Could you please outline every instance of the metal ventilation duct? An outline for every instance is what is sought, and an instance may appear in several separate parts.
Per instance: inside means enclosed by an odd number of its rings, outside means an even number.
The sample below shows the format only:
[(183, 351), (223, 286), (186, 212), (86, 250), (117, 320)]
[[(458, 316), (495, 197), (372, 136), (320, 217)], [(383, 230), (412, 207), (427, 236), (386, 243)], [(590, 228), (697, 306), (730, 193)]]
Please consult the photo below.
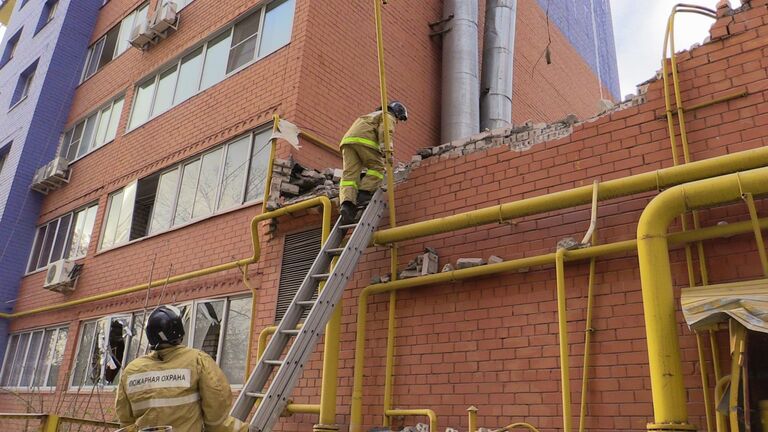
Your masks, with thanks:
[(479, 112), (478, 29), (478, 0), (444, 0), (444, 19), (448, 20), (447, 30), (443, 38), (441, 138), (443, 143), (470, 136), (479, 132)]
[(515, 29), (517, 5), (517, 0), (487, 0), (485, 23), (481, 93), (480, 102), (480, 130), (508, 127), (512, 124), (513, 71), (514, 59)]

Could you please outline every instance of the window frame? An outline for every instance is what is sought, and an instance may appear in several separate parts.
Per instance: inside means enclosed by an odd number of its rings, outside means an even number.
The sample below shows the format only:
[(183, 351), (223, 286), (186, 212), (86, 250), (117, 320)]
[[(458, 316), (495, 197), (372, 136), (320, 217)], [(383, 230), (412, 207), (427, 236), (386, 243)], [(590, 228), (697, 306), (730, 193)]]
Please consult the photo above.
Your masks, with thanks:
[(36, 27), (35, 34), (36, 35), (46, 27), (50, 22), (54, 20), (59, 6), (59, 0), (45, 0), (43, 4), (43, 8), (39, 19)]
[[(67, 159), (70, 165), (76, 162), (101, 148), (115, 141), (119, 135), (119, 124), (122, 119), (122, 113), (125, 107), (125, 95), (121, 93), (100, 106), (96, 109), (89, 112), (74, 123), (62, 133), (60, 140), (60, 145), (59, 156)], [(97, 134), (103, 112), (106, 108), (110, 109), (109, 115), (110, 117), (107, 123), (107, 131), (114, 113), (114, 108), (119, 100), (122, 104), (117, 122), (118, 124), (115, 134), (111, 139), (106, 139), (100, 146), (95, 146)], [(90, 140), (89, 149), (84, 153), (79, 155), (81, 147), (83, 143), (83, 137), (87, 128), (87, 122), (92, 116), (94, 119), (94, 126)], [(82, 123), (83, 129), (79, 141), (77, 150), (72, 160), (68, 159), (71, 144), (74, 137), (74, 132)], [(65, 139), (69, 133), (72, 133), (68, 144)]]
[(8, 111), (10, 111), (27, 99), (33, 85), (36, 74), (36, 70), (38, 65), (39, 59), (36, 59), (26, 68), (19, 74), (16, 86), (14, 91), (11, 95), (11, 104)]
[[(250, 183), (250, 175), (254, 160), (254, 146), (258, 145), (257, 137), (261, 134), (269, 134), (272, 128), (267, 124), (235, 137), (208, 149), (192, 157), (182, 160), (155, 173), (133, 181), (120, 188), (110, 192), (101, 226), (97, 254), (128, 245), (134, 242), (186, 227), (204, 220), (244, 208), (259, 203), (263, 200), (263, 190), (255, 197), (248, 199), (248, 190)], [(179, 175), (175, 187), (172, 206), (169, 210), (170, 214), (169, 227), (152, 233), (152, 225), (157, 205), (153, 202), (152, 209), (148, 215), (145, 235), (131, 239), (133, 224), (133, 215), (136, 209), (136, 197), (134, 197), (128, 240), (119, 243), (115, 242), (108, 246), (102, 246), (110, 216), (112, 199), (116, 194), (124, 193), (125, 189), (134, 185), (139, 189), (140, 183), (152, 177), (158, 177), (155, 193), (155, 201), (160, 187), (160, 177), (175, 170), (179, 170)], [(192, 217), (191, 213), (187, 220), (177, 223), (177, 211), (184, 175), (184, 168), (188, 165), (198, 163), (193, 199), (191, 205), (190, 212), (194, 210), (194, 205), (197, 198), (203, 157), (223, 149), (219, 162), (219, 172), (217, 176), (216, 193), (213, 211), (209, 214)], [(226, 171), (226, 158), (230, 150), (229, 146), (238, 142), (243, 139), (248, 139), (247, 160), (243, 162), (244, 178), (239, 203), (226, 208), (219, 208), (223, 186), (222, 182)], [(269, 139), (265, 139), (263, 146), (256, 154), (269, 150)]]
[[(91, 383), (79, 385), (74, 384), (75, 371), (78, 366), (77, 359), (82, 348), (82, 339), (87, 324), (94, 323), (94, 336), (99, 332), (99, 324), (104, 320), (108, 320), (107, 329), (115, 319), (129, 319), (129, 326), (134, 329), (137, 317), (144, 316), (144, 323), (152, 310), (139, 309), (116, 313), (96, 318), (92, 318), (80, 321), (76, 347), (70, 368), (71, 372), (67, 384), (67, 391), (71, 392), (90, 391), (94, 386), (103, 389), (114, 389), (118, 383), (107, 384), (103, 382), (106, 368), (105, 356), (101, 356), (99, 368), (100, 370), (99, 383)], [(189, 320), (185, 329), (185, 342), (181, 345), (194, 349), (195, 327), (197, 323), (197, 312), (200, 305), (212, 302), (223, 302), (224, 306), (220, 325), (215, 362), (221, 367), (221, 362), (228, 326), (228, 321), (232, 302), (239, 300), (252, 298), (252, 293), (237, 293), (228, 295), (195, 299), (173, 303), (174, 306), (181, 308), (186, 306), (189, 313)], [(130, 352), (134, 347), (130, 337), (125, 338), (126, 344), (122, 361), (121, 372), (132, 361), (139, 357), (138, 353), (131, 361), (126, 361), (130, 356)], [(97, 348), (101, 339), (109, 337), (107, 333), (93, 338), (88, 351), (93, 354), (93, 349)], [(87, 374), (91, 363), (89, 361), (84, 372), (83, 381), (86, 381)], [(230, 384), (231, 389), (242, 389), (243, 384)], [(247, 355), (247, 351), (244, 347), (244, 355)], [(147, 340), (146, 335), (142, 339)], [(201, 348), (195, 348), (204, 352)]]
[(18, 48), (23, 31), (23, 26), (12, 35), (8, 39), (5, 48), (0, 59), (0, 68), (4, 67), (7, 64), (14, 58), (15, 53)]
[[(128, 44), (124, 50), (118, 53), (118, 49), (120, 46), (120, 39), (121, 27), (124, 21), (130, 18), (133, 23), (130, 32), (136, 27), (135, 19), (140, 10), (146, 9), (148, 18), (149, 14), (149, 1), (145, 1), (121, 18), (116, 24), (112, 26), (102, 35), (98, 39), (88, 46), (87, 50), (85, 63), (80, 77), (79, 84), (83, 83), (95, 75), (107, 65), (129, 50), (130, 44)], [(106, 61), (104, 64), (100, 64), (106, 42), (110, 34), (113, 30), (117, 31), (117, 40), (113, 49), (110, 60)], [(89, 67), (93, 56), (94, 48), (101, 44), (99, 51), (99, 59), (96, 67), (92, 73), (88, 74)], [(102, 6), (107, 3), (105, 1)]]
[[(60, 222), (70, 215), (65, 240), (59, 260), (64, 259), (75, 261), (86, 257), (88, 249), (93, 238), (92, 232), (95, 226), (91, 228), (91, 237), (86, 248), (86, 253), (81, 256), (71, 256), (65, 257), (69, 252), (74, 233), (75, 223), (77, 215), (82, 212), (86, 213), (92, 208), (96, 207), (96, 212), (98, 212), (98, 200), (52, 219), (36, 227), (35, 234), (32, 244), (32, 248), (27, 262), (25, 276), (42, 271), (47, 270), (52, 262), (51, 259), (60, 230)], [(50, 226), (55, 222), (56, 227), (53, 239), (51, 242), (51, 250), (49, 251), (46, 265), (41, 267), (35, 264), (35, 268), (29, 268), (32, 264), (33, 259), (37, 254), (37, 262), (40, 263), (40, 255), (44, 249), (44, 245), (48, 235)], [(42, 241), (40, 251), (36, 254), (35, 250), (40, 234), (41, 227), (47, 227)]]
[[(53, 363), (49, 364), (42, 381), (46, 385), (34, 385), (38, 370), (41, 366), (41, 362), (44, 362), (43, 343), (47, 331), (54, 331), (53, 336), (51, 338), (51, 344), (55, 346), (62, 331), (66, 331), (67, 340), (69, 336), (69, 323), (65, 323), (34, 328), (8, 334), (8, 342), (3, 357), (2, 367), (0, 367), (0, 378), (4, 375), (7, 367), (12, 366), (11, 363), (15, 363), (16, 356), (18, 349), (18, 343), (14, 348), (14, 362), (8, 363), (10, 341), (13, 336), (19, 338), (26, 333), (30, 336), (25, 349), (24, 358), (21, 364), (21, 371), (15, 385), (0, 385), (0, 388), (13, 391), (29, 392), (44, 391), (55, 391), (56, 385), (51, 386), (47, 385), (50, 375)], [(31, 372), (30, 385), (24, 386), (19, 385), (24, 376), (24, 368), (29, 357), (29, 351), (33, 334), (41, 332), (40, 346), (37, 348), (35, 365)], [(63, 357), (62, 362), (59, 367), (63, 364)]]
[[(213, 87), (254, 64), (260, 60), (278, 51), (292, 42), (296, 10), (296, 0), (270, 0), (259, 5), (245, 13), (222, 30), (217, 31), (197, 45), (186, 51), (171, 63), (167, 63), (156, 71), (146, 76), (134, 84), (134, 93), (125, 134), (127, 134), (158, 117), (164, 113), (170, 111), (175, 107)], [(227, 33), (230, 41), (227, 51), (227, 63), (234, 47), (232, 45), (235, 27), (252, 15), (260, 13), (259, 22), (259, 29), (255, 37), (256, 42), (254, 55), (252, 59), (229, 72), (227, 64), (224, 68), (225, 72), (221, 79), (202, 89), (206, 61), (210, 44)], [(290, 37), (286, 43), (278, 48), (264, 55), (260, 53), (268, 9), (274, 4), (288, 1), (293, 1), (292, 21)], [(196, 89), (187, 99), (177, 102), (175, 100), (178, 89), (178, 80), (181, 73), (182, 59), (202, 47), (202, 61)], [(159, 113), (155, 113), (155, 106), (158, 89), (159, 77), (176, 66), (176, 80), (170, 106), (165, 110)], [(136, 113), (136, 105), (138, 89), (151, 81), (154, 82), (151, 100), (146, 119), (134, 124), (133, 118)], [(239, 42), (238, 46), (247, 40)]]

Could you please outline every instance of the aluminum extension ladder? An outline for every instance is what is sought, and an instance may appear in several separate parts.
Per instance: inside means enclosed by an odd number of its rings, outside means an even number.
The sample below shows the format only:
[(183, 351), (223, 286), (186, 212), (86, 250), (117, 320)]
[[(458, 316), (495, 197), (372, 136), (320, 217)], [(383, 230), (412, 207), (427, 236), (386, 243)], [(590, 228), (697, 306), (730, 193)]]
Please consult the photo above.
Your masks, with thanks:
[[(339, 218), (297, 292), (273, 336), (232, 408), (230, 415), (241, 420), (246, 420), (254, 405), (258, 405), (250, 423), (249, 432), (269, 432), (285, 409), (292, 391), (302, 372), (306, 362), (316, 347), (319, 337), (324, 333), (325, 327), (341, 297), (362, 253), (367, 247), (383, 213), (386, 205), (383, 192), (380, 188), (374, 195), (357, 223), (342, 226)], [(354, 228), (345, 247), (340, 247), (349, 228)], [(326, 282), (316, 300), (312, 299), (322, 281)], [(300, 329), (296, 328), (307, 309), (309, 313)], [(336, 266), (328, 274), (333, 257), (339, 257)], [(280, 357), (292, 338), (293, 342), (284, 358)]]

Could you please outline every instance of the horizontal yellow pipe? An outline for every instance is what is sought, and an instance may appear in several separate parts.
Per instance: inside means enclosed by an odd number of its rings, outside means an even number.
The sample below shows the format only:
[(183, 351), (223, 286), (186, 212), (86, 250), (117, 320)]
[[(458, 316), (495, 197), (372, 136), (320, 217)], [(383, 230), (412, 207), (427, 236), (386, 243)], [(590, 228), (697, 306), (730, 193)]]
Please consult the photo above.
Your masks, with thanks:
[(385, 411), (385, 415), (389, 417), (396, 416), (424, 416), (428, 417), (429, 421), (429, 431), (437, 431), (438, 429), (437, 417), (434, 411), (430, 409), (393, 409)]
[(0, 318), (13, 319), (49, 311), (58, 310), (120, 296), (131, 294), (151, 288), (187, 280), (247, 265), (257, 261), (253, 258), (248, 258), (174, 276), (153, 281), (150, 283), (145, 283), (114, 291), (110, 291), (104, 293), (62, 303), (54, 304), (14, 313), (0, 313)]
[(0, 313), (0, 318), (13, 319), (49, 311), (57, 310), (139, 292), (151, 288), (188, 280), (252, 264), (259, 260), (261, 251), (259, 242), (258, 223), (262, 221), (275, 218), (320, 205), (323, 209), (323, 221), (322, 230), (325, 239), (330, 231), (330, 224), (332, 205), (329, 199), (323, 196), (287, 206), (277, 210), (255, 216), (251, 221), (252, 239), (254, 253), (252, 257), (238, 260), (227, 263), (173, 276), (169, 278), (158, 279), (149, 283), (145, 283), (114, 291), (107, 292), (62, 303), (54, 304), (14, 313)]
[(649, 203), (640, 218), (637, 231), (638, 249), (648, 350), (655, 424), (649, 424), (649, 430), (680, 430), (692, 427), (688, 422), (685, 387), (683, 383), (671, 269), (669, 259), (667, 236), (668, 227), (676, 217), (687, 211), (720, 205), (739, 200), (744, 193), (761, 194), (768, 192), (768, 167), (717, 177), (676, 186), (662, 192)]
[(289, 404), (286, 409), (288, 413), (293, 414), (320, 414), (320, 404)]
[[(369, 296), (386, 292), (440, 283), (445, 283), (518, 270), (529, 267), (547, 265), (555, 263), (556, 253), (542, 255), (447, 272), (379, 284), (370, 285), (363, 289), (358, 299), (358, 304), (353, 379), (353, 387), (350, 420), (350, 432), (362, 431), (362, 417), (363, 377), (365, 353), (365, 336), (367, 324), (367, 304)], [(727, 237), (752, 231), (751, 221), (746, 221), (719, 226), (708, 227), (697, 230), (668, 234), (667, 239), (670, 244), (675, 245), (721, 237)], [(567, 251), (563, 258), (567, 262), (632, 251), (637, 248), (637, 240), (628, 240), (614, 243)], [(762, 218), (759, 225), (768, 229), (768, 218)]]
[[(591, 203), (594, 186), (590, 185), (467, 212), (431, 220), (378, 231), (374, 235), (372, 243), (379, 245), (387, 244), (498, 222), (509, 219), (568, 208)], [(600, 183), (598, 200), (603, 200), (625, 196), (648, 191), (664, 189), (676, 185), (702, 179), (760, 167), (768, 165), (768, 147), (753, 149), (632, 176)]]

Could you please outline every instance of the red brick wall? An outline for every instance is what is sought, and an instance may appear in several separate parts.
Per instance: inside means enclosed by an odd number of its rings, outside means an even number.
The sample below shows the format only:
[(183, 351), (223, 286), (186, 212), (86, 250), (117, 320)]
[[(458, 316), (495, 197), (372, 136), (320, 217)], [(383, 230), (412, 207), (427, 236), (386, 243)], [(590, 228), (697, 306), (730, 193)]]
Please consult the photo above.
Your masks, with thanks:
[[(518, 125), (528, 120), (549, 122), (563, 118), (570, 114), (574, 114), (581, 119), (587, 119), (599, 113), (600, 90), (597, 76), (555, 24), (550, 23), (548, 32), (545, 12), (536, 1), (518, 1), (517, 12), (513, 96), (513, 122)], [(547, 64), (544, 54), (550, 39), (551, 64)], [(604, 87), (602, 98), (612, 100), (610, 91)]]
[[(466, 428), (465, 408), (473, 404), (480, 407), (480, 425), (496, 427), (515, 421), (528, 421), (546, 430), (557, 430), (561, 424), (553, 269), (539, 267), (526, 272), (411, 290), (399, 293), (395, 406), (436, 409), (442, 426)], [(336, 53), (317, 53), (318, 47), (338, 42), (322, 25), (327, 21), (341, 25), (323, 1), (298, 2), (292, 44), (127, 135), (123, 135), (129, 108), (125, 109), (117, 140), (76, 163), (71, 184), (45, 199), (43, 221), (83, 203), (99, 198), (100, 209), (95, 232), (100, 228), (108, 192), (260, 124), (275, 110), (323, 132), (330, 126), (337, 135), (344, 130), (325, 115), (335, 107), (329, 97), (313, 89), (325, 82), (316, 69), (326, 67), (354, 83), (359, 72), (338, 67)], [(665, 121), (656, 118), (664, 112), (660, 81), (650, 85), (647, 102), (577, 126), (570, 137), (517, 153), (503, 147), (452, 159), (429, 158), (396, 190), (400, 225), (574, 187), (672, 165)], [(686, 116), (694, 161), (768, 144), (767, 13), (764, 0), (753, 0), (753, 9), (734, 15), (730, 37), (713, 41), (681, 57), (680, 70), (686, 105), (745, 90), (750, 95), (693, 112)], [(634, 253), (600, 259), (597, 265), (593, 355), (588, 428), (593, 430), (642, 429), (652, 416), (637, 262)], [(251, 253), (248, 221), (258, 210), (248, 207), (98, 255), (93, 239), (77, 293), (67, 297), (43, 291), (41, 273), (24, 278), (16, 311), (146, 282), (155, 255), (155, 278), (163, 278), (172, 262), (174, 274), (245, 257)], [(443, 264), (462, 256), (500, 255), (508, 260), (553, 251), (560, 237), (582, 235), (589, 223), (587, 207), (521, 219), (514, 224), (481, 227), (404, 243), (400, 249), (403, 263), (427, 245), (437, 248)], [(159, 49), (143, 54), (132, 49), (79, 87), (71, 123), (119, 89), (128, 87), (248, 8), (244, 1), (208, 8), (213, 0), (197, 0), (188, 7), (184, 27)], [(345, 298), (339, 396), (339, 423), (348, 425), (357, 296), (372, 276), (388, 271), (386, 249), (369, 249)], [(255, 327), (259, 330), (273, 321), (283, 235), (317, 225), (317, 216), (285, 217), (272, 241), (262, 240), (263, 259), (249, 271), (260, 298)], [(387, 304), (385, 296), (376, 297), (369, 306), (364, 425), (371, 426), (381, 423)], [(753, 238), (746, 235), (705, 244), (712, 283), (760, 277)], [(70, 323), (70, 341), (76, 341), (79, 320), (143, 307), (144, 295), (140, 293), (104, 302), (13, 320), (13, 331), (57, 323)], [(634, 238), (637, 218), (652, 194), (601, 202), (598, 230), (600, 244)], [(573, 389), (579, 388), (587, 272), (585, 263), (567, 265)], [(168, 287), (164, 298), (178, 301), (246, 291), (236, 270)], [(427, 100), (424, 80), (394, 84), (392, 93), (422, 89), (424, 114), (402, 129), (405, 143), (436, 135), (435, 100)], [(695, 345), (689, 331), (681, 323), (680, 334), (693, 423), (703, 426)], [(296, 403), (318, 403), (320, 358), (318, 349), (293, 398)], [(743, 204), (702, 212), (703, 225), (746, 219)], [(78, 401), (77, 414), (101, 417), (98, 401), (108, 408), (112, 395), (108, 392), (85, 408), (83, 396)], [(687, 285), (683, 254), (676, 250), (672, 255), (676, 286)], [(282, 430), (308, 428), (315, 416), (302, 415), (283, 420)], [(395, 37), (387, 46), (427, 54), (438, 48), (426, 43), (413, 48)], [(367, 95), (375, 104), (375, 87), (346, 87), (333, 91)], [(55, 408), (62, 395), (68, 404), (75, 396), (62, 390), (46, 399), (45, 411)], [(408, 14), (422, 23), (440, 14), (429, 2), (424, 12)], [(3, 411), (24, 410), (16, 397), (1, 395)], [(362, 98), (340, 110), (350, 119), (368, 103)], [(306, 144), (301, 160), (333, 157)], [(397, 12), (390, 3), (387, 29), (397, 28)], [(63, 371), (70, 366), (76, 343), (68, 343)], [(105, 6), (129, 10), (134, 3), (114, 0)], [(369, 57), (364, 68), (366, 77), (376, 71)], [(436, 64), (428, 61), (423, 73), (436, 73)], [(365, 33), (360, 45), (372, 46), (372, 35)], [(58, 388), (64, 389), (66, 374), (62, 372)], [(128, 90), (125, 107), (131, 106), (132, 90)], [(149, 304), (155, 304), (159, 293), (155, 289)], [(352, 8), (363, 19), (365, 11)]]

